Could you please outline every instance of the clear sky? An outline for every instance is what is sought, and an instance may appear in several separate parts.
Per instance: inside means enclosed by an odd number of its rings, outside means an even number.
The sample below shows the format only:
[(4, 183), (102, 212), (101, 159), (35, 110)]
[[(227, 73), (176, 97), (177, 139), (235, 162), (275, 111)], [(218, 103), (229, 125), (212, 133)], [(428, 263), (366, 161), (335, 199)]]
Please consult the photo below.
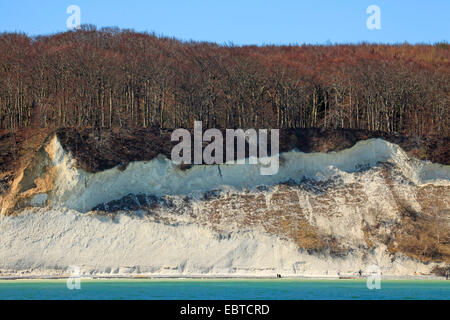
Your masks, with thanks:
[[(231, 42), (238, 45), (253, 44), (354, 43), (363, 41), (389, 43), (409, 42), (414, 43), (433, 43), (443, 41), (449, 42), (450, 26), (450, 0), (283, 0), (130, 0), (124, 1), (106, 0), (0, 0), (0, 31), (18, 31), (33, 35), (49, 34), (67, 30), (66, 21), (70, 15), (66, 13), (68, 5), (78, 5), (81, 10), (81, 23), (92, 23), (99, 27), (113, 26), (151, 32), (184, 40), (213, 41), (221, 44)], [(366, 20), (370, 15), (365, 12), (369, 5), (378, 5), (381, 12), (381, 30), (369, 30), (366, 25)]]

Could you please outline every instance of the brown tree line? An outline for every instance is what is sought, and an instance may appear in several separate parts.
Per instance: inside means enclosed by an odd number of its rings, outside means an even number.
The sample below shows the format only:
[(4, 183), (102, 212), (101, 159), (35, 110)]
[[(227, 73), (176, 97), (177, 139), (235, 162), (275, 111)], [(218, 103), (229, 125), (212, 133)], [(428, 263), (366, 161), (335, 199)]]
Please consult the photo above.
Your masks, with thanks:
[(81, 30), (31, 38), (23, 34), (11, 33), (0, 34), (0, 129), (13, 130), (30, 127), (161, 127), (165, 128), (192, 127), (194, 120), (203, 120), (203, 127), (232, 128), (296, 128), (315, 127), (364, 129), (411, 134), (426, 134), (449, 135), (449, 97), (450, 71), (449, 48), (446, 43), (431, 45), (375, 45), (369, 44), (322, 46), (221, 46), (211, 43), (188, 42), (115, 28), (104, 28), (97, 31), (94, 26), (83, 26)]

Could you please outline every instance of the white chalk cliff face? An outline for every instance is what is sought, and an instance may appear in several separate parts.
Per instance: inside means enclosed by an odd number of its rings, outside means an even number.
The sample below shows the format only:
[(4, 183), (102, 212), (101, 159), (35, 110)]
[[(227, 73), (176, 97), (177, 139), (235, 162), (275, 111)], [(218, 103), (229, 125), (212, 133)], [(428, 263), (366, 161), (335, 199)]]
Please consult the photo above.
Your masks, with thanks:
[(449, 262), (450, 167), (409, 158), (400, 147), (380, 139), (361, 141), (351, 148), (338, 152), (307, 154), (295, 151), (280, 154), (280, 171), (274, 176), (261, 176), (258, 165), (229, 165), (196, 166), (184, 171), (162, 156), (149, 161), (131, 163), (123, 172), (117, 168), (95, 173), (88, 173), (76, 167), (76, 161), (61, 146), (56, 136), (41, 151), (33, 163), (16, 179), (9, 194), (3, 198), (2, 212), (14, 215), (0, 215), (0, 276), (15, 275), (47, 276), (64, 274), (68, 266), (79, 265), (84, 274), (94, 275), (225, 276), (272, 276), (278, 273), (288, 276), (330, 276), (353, 274), (374, 264), (379, 266), (385, 275), (429, 274), (436, 266), (442, 266)]

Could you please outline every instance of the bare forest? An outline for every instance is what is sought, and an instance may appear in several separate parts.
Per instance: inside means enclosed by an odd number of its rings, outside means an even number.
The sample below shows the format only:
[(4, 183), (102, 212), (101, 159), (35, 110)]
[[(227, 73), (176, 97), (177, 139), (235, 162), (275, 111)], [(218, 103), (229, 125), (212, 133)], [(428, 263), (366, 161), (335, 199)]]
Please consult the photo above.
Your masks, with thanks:
[(449, 46), (445, 43), (430, 45), (381, 45), (371, 44), (343, 45), (239, 46), (197, 42), (185, 42), (152, 34), (109, 28), (98, 30), (93, 25), (84, 25), (81, 30), (36, 37), (15, 33), (0, 33), (0, 129), (10, 131), (32, 128), (165, 128), (192, 127), (194, 120), (203, 120), (203, 127), (230, 128), (293, 128), (364, 129), (372, 131), (396, 132), (408, 135), (449, 136), (449, 93), (450, 77)]

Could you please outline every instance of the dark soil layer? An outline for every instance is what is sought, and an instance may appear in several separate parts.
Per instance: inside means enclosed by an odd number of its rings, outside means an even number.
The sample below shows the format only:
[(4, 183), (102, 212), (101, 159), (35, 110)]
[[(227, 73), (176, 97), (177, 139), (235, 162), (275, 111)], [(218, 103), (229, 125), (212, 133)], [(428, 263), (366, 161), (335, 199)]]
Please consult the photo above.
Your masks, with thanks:
[[(129, 129), (119, 128), (96, 130), (92, 128), (63, 128), (55, 131), (65, 149), (71, 152), (76, 159), (78, 166), (89, 172), (97, 172), (119, 166), (124, 169), (131, 161), (139, 161), (150, 160), (161, 154), (170, 158), (171, 150), (178, 142), (171, 142), (170, 136), (173, 129)], [(285, 152), (295, 148), (304, 152), (322, 152), (337, 151), (351, 147), (360, 140), (378, 137), (399, 145), (411, 156), (421, 159), (448, 165), (450, 164), (450, 137), (439, 138), (435, 136), (410, 137), (394, 133), (374, 132), (363, 130), (341, 129), (335, 130), (311, 128), (307, 129), (292, 129), (280, 130), (280, 151)], [(0, 180), (5, 179), (5, 187), (19, 168), (25, 164), (54, 132), (48, 129), (28, 129), (18, 131), (14, 133), (4, 131), (0, 132)]]
[(281, 130), (280, 147), (281, 151), (289, 151), (295, 147), (304, 152), (322, 152), (337, 151), (349, 148), (361, 140), (366, 140), (372, 138), (380, 138), (398, 145), (411, 156), (421, 160), (428, 160), (432, 162), (450, 165), (450, 137), (424, 136), (418, 136), (412, 137), (394, 133), (375, 131), (348, 129), (339, 129), (335, 130), (327, 129), (314, 129)]
[(156, 129), (118, 129), (118, 128), (98, 130), (90, 129), (78, 129), (67, 128), (63, 129), (58, 129), (56, 133), (64, 149), (70, 151), (77, 161), (78, 166), (89, 172), (98, 172), (118, 166), (124, 169), (128, 163), (135, 161), (151, 160), (160, 154), (170, 157), (171, 150), (173, 145), (170, 139), (171, 131)]
[[(150, 160), (161, 154), (170, 158), (171, 150), (178, 142), (171, 142), (170, 136), (172, 129), (105, 129), (101, 130), (87, 129), (76, 129), (66, 128), (57, 130), (57, 134), (64, 148), (72, 153), (77, 160), (78, 166), (90, 172), (96, 172), (112, 168), (119, 165), (124, 169), (131, 161), (139, 161)], [(400, 145), (409, 155), (422, 160), (428, 160), (446, 165), (450, 164), (450, 137), (440, 138), (432, 136), (420, 137), (409, 137), (394, 133), (374, 132), (363, 130), (341, 129), (335, 130), (311, 128), (307, 129), (294, 129), (280, 130), (280, 151), (285, 152), (295, 148), (304, 152), (322, 152), (337, 151), (352, 147), (358, 141), (373, 138), (381, 138), (387, 141)]]

